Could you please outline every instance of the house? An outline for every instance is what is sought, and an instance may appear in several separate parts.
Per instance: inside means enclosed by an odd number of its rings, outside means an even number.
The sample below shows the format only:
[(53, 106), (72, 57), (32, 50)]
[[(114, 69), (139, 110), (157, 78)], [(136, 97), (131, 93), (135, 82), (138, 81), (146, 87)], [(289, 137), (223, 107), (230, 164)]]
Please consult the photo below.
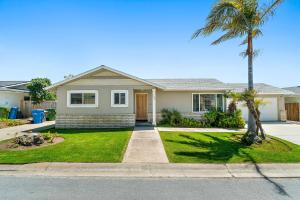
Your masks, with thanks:
[[(134, 126), (137, 121), (147, 121), (155, 125), (161, 118), (160, 111), (164, 108), (176, 109), (184, 116), (200, 119), (203, 113), (217, 107), (225, 111), (228, 101), (224, 97), (224, 93), (229, 90), (242, 91), (246, 88), (246, 84), (228, 84), (215, 79), (142, 79), (105, 66), (101, 66), (54, 84), (46, 89), (56, 91), (57, 97), (57, 107), (56, 128), (86, 128), (109, 127), (119, 127)], [(269, 103), (261, 109), (263, 120), (272, 121), (285, 120), (284, 96), (293, 93), (289, 91), (264, 84), (257, 84), (255, 85), (260, 97), (266, 99)], [(246, 119), (246, 109), (243, 109)]]
[(27, 85), (31, 82), (27, 81), (0, 81), (0, 107), (5, 107), (10, 108), (16, 106), (20, 108), (22, 104), (21, 102), (24, 100), (30, 99), (29, 98), (29, 90), (27, 89)]
[(284, 89), (293, 92), (294, 94), (286, 96), (285, 99), (285, 105), (287, 113), (287, 119), (293, 121), (300, 121), (300, 86), (294, 86), (296, 87), (292, 87), (282, 88)]

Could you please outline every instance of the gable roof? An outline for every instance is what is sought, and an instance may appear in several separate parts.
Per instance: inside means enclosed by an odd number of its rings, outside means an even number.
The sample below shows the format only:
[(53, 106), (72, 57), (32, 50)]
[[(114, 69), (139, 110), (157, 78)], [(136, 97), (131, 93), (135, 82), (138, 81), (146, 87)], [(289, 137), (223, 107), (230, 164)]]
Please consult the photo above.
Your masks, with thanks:
[(156, 84), (140, 78), (136, 77), (120, 71), (114, 69), (103, 65), (99, 66), (101, 67), (97, 67), (88, 71), (82, 73), (72, 77), (56, 83), (46, 88), (47, 89), (53, 89), (57, 87), (65, 84), (79, 79), (83, 77), (98, 71), (103, 70), (107, 70), (115, 73), (129, 78), (146, 84), (151, 85), (158, 88), (163, 89), (162, 86)]
[(283, 89), (294, 92), (295, 94), (295, 95), (299, 96), (297, 95), (300, 95), (300, 86), (296, 86), (294, 87), (289, 87), (283, 88)]
[[(259, 94), (275, 94), (290, 95), (294, 94), (293, 92), (283, 89), (270, 85), (263, 83), (256, 83), (254, 84), (254, 88), (258, 93)], [(236, 92), (243, 92), (246, 88), (247, 90), (248, 84), (246, 83), (227, 83), (228, 86), (233, 88), (233, 91)]]
[(232, 89), (224, 83), (216, 79), (213, 79), (201, 78), (199, 79), (146, 79), (149, 81), (156, 84), (160, 85), (166, 89), (164, 90), (169, 90), (173, 91), (180, 90), (190, 90), (188, 91), (197, 90), (201, 90), (208, 91), (208, 90), (212, 91), (219, 90), (217, 91), (223, 90), (227, 90)]
[[(243, 92), (249, 85), (245, 83), (224, 83), (216, 79), (209, 79), (205, 78), (195, 79), (142, 79), (128, 74), (114, 69), (103, 65), (101, 66), (82, 73), (72, 77), (56, 83), (46, 88), (47, 89), (53, 89), (57, 87), (79, 79), (101, 70), (106, 70), (137, 81), (153, 86), (166, 91), (228, 91), (230, 90), (236, 92)], [(294, 95), (294, 92), (272, 86), (267, 84), (262, 83), (253, 84), (255, 88), (259, 94), (287, 95)]]

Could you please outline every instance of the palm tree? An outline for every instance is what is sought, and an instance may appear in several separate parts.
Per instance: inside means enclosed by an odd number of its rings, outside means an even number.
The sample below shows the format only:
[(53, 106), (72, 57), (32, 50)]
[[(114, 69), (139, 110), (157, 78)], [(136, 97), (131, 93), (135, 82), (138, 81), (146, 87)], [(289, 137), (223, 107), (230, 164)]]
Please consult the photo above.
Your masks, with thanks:
[[(242, 53), (245, 57), (248, 57), (248, 90), (254, 90), (253, 77), (253, 58), (256, 53), (253, 49), (253, 39), (256, 38), (262, 34), (262, 31), (260, 29), (269, 17), (273, 15), (275, 10), (284, 0), (273, 0), (267, 4), (259, 5), (259, 0), (220, 0), (216, 2), (206, 20), (207, 20), (206, 24), (204, 28), (199, 29), (193, 34), (192, 39), (194, 39), (200, 36), (207, 36), (217, 31), (222, 31), (226, 33), (213, 42), (212, 45), (216, 45), (227, 40), (235, 38), (244, 38), (241, 44), (247, 46), (246, 52)], [(248, 122), (248, 129), (246, 135), (247, 139), (251, 140), (252, 144), (254, 142), (257, 136), (255, 132), (256, 128), (255, 121), (253, 115), (249, 111)], [(253, 103), (254, 105), (254, 98)]]

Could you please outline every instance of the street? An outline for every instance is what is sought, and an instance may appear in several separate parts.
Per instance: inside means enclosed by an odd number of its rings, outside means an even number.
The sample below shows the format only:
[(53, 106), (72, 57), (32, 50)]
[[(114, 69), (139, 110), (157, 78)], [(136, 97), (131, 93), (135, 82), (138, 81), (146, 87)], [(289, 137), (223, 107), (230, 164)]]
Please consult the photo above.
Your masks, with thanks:
[(220, 199), (225, 200), (256, 200), (254, 199), (265, 200), (300, 199), (300, 179), (272, 179), (254, 178), (250, 179), (242, 178), (222, 178), (224, 179), (216, 178), (206, 179), (185, 178), (177, 179), (171, 178), (167, 179), (141, 178), (113, 178), (79, 177), (39, 177), (35, 176), (31, 177), (0, 176), (0, 200), (15, 200), (20, 199), (24, 200), (47, 199), (63, 200), (70, 199), (74, 200), (81, 199), (91, 200), (95, 199), (108, 200), (112, 200), (116, 199), (123, 200), (148, 200), (152, 199), (173, 200), (197, 200), (201, 199), (214, 200)]

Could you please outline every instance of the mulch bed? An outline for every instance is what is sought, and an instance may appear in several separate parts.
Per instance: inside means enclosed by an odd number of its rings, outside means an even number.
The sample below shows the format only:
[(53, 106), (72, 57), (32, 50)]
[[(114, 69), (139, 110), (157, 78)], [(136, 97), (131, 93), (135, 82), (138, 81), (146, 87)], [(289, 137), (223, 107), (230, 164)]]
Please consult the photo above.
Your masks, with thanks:
[(26, 150), (40, 148), (48, 146), (53, 145), (60, 143), (64, 141), (64, 138), (62, 137), (55, 137), (52, 143), (48, 143), (46, 140), (43, 144), (39, 145), (26, 146), (16, 145), (13, 143), (13, 139), (9, 140), (8, 140), (5, 142), (0, 144), (0, 149), (3, 150)]

